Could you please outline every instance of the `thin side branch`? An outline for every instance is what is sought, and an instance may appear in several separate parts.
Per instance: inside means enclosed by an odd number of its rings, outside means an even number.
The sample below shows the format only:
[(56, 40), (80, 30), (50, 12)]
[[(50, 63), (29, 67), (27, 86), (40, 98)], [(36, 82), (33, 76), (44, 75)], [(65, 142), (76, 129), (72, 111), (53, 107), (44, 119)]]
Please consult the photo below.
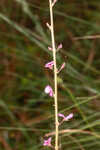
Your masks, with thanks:
[[(76, 129), (64, 129), (66, 130), (61, 130), (60, 129), (59, 134), (70, 133), (76, 133), (89, 134), (94, 136), (98, 138), (100, 138), (100, 135), (99, 135), (94, 132), (84, 130)], [(55, 132), (56, 131), (45, 134), (46, 137), (55, 135)]]
[(74, 37), (74, 40), (80, 40), (85, 39), (83, 40), (88, 39), (96, 39), (100, 38), (100, 35), (91, 35), (89, 36), (78, 37)]

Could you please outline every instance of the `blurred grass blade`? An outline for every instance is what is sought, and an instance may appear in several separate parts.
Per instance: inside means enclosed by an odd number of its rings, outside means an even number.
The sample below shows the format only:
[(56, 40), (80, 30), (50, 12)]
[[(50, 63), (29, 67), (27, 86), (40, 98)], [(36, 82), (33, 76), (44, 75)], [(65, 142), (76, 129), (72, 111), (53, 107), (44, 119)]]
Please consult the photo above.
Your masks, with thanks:
[(29, 6), (28, 2), (27, 2), (24, 0), (16, 0), (17, 2), (21, 4), (23, 10), (32, 20), (36, 27), (35, 27), (38, 32), (38, 34), (39, 32), (43, 39), (45, 39), (47, 42), (47, 37), (45, 33), (43, 28), (42, 27), (38, 18), (38, 16), (34, 15), (33, 14), (30, 9)]
[[(0, 18), (7, 22), (9, 24), (14, 28), (18, 30), (19, 32), (23, 34), (27, 37), (29, 38), (27, 39), (31, 39), (29, 40), (35, 43), (35, 44), (41, 48), (46, 51), (47, 48), (44, 46), (43, 42), (41, 42), (31, 35), (30, 36), (30, 32), (26, 29), (27, 28), (21, 27), (14, 22), (12, 21), (4, 15), (1, 13), (0, 14)], [(34, 36), (35, 36), (35, 35), (34, 34)]]

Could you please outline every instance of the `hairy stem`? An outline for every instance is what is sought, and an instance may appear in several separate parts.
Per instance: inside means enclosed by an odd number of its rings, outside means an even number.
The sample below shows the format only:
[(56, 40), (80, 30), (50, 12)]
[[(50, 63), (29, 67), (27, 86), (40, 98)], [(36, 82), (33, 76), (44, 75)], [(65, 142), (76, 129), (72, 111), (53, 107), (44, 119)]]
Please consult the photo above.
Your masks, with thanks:
[(49, 0), (50, 14), (51, 28), (50, 26), (51, 32), (52, 45), (53, 53), (54, 67), (54, 96), (55, 110), (55, 133), (56, 131), (55, 138), (55, 150), (58, 150), (58, 108), (57, 93), (57, 72), (56, 57), (56, 52), (55, 41), (54, 30), (53, 15), (53, 11), (52, 0)]

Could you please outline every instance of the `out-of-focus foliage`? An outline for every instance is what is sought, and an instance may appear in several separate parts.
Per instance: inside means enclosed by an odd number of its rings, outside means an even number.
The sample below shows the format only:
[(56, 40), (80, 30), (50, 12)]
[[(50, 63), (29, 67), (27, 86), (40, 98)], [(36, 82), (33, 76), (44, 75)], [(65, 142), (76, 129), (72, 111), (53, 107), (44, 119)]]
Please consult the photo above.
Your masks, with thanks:
[[(54, 129), (54, 111), (53, 100), (44, 94), (44, 87), (49, 83), (53, 88), (53, 73), (44, 68), (45, 63), (52, 60), (52, 55), (47, 48), (51, 44), (50, 37), (50, 33), (46, 26), (46, 22), (49, 22), (49, 15), (48, 0), (1, 0), (0, 3), (0, 109), (0, 149), (3, 150), (33, 150), (44, 149), (42, 145), (45, 133), (52, 132)], [(80, 132), (60, 134), (60, 144), (62, 150), (66, 150), (66, 148), (70, 150), (100, 150), (100, 49), (100, 35), (99, 37), (100, 29), (100, 4), (99, 0), (58, 0), (58, 1), (54, 9), (54, 16), (55, 28), (56, 44), (63, 43), (63, 49), (58, 53), (57, 58), (58, 68), (64, 62), (66, 62), (66, 66), (63, 71), (59, 74), (58, 81), (58, 85), (59, 111), (66, 115), (73, 111), (75, 117), (70, 121), (63, 124), (59, 129), (75, 129), (80, 131)], [(83, 131), (89, 131), (87, 133)]]

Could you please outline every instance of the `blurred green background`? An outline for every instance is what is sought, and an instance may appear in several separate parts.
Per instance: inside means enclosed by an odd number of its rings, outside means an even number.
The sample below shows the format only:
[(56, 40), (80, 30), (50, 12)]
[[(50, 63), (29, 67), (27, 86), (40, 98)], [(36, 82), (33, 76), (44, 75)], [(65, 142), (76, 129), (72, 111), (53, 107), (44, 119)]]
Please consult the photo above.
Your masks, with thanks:
[[(54, 121), (54, 105), (53, 100), (44, 93), (44, 87), (49, 83), (53, 88), (53, 72), (44, 68), (45, 63), (52, 60), (52, 54), (49, 52), (47, 47), (51, 45), (50, 33), (46, 26), (46, 22), (49, 22), (49, 13), (48, 0), (0, 0), (0, 150), (40, 150), (50, 149), (42, 146), (45, 134), (54, 131), (55, 126)], [(54, 9), (55, 34), (56, 40), (56, 45), (63, 43), (63, 48), (57, 55), (57, 63), (59, 68), (62, 62), (66, 62), (66, 66), (62, 72), (58, 75), (58, 91), (59, 111), (66, 115), (73, 111), (74, 115), (74, 118), (68, 122), (63, 123), (59, 129), (78, 129), (81, 131), (90, 131), (87, 133), (77, 132), (60, 134), (59, 138), (60, 148), (62, 150), (100, 150), (100, 0), (59, 0), (58, 1)], [(52, 136), (52, 145), (54, 142), (54, 136)]]

